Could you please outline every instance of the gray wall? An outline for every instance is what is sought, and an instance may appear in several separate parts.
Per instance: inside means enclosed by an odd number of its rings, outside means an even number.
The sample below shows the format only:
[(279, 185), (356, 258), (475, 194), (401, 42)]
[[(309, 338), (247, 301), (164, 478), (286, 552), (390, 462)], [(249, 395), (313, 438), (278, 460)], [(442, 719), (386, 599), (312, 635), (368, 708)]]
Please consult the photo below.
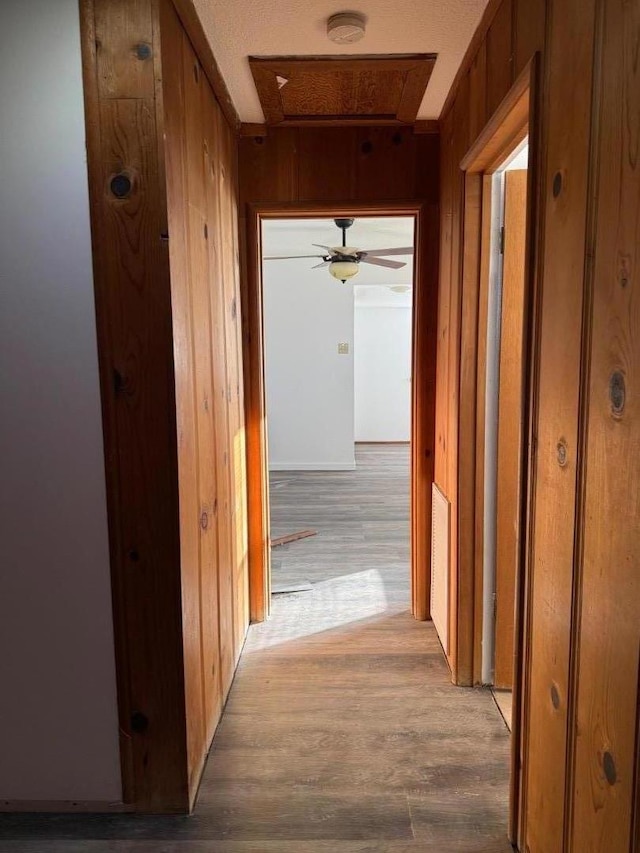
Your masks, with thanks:
[(0, 799), (53, 800), (65, 799), (116, 800), (121, 798), (105, 493), (90, 242), (78, 6), (78, 0), (3, 0), (0, 11), (0, 517)]

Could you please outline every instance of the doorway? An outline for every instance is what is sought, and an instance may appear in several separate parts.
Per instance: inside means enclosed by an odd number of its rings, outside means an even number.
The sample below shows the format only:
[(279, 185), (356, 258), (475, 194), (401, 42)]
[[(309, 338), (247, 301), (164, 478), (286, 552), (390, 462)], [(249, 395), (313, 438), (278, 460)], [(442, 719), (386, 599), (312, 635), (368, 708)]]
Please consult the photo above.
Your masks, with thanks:
[(271, 592), (274, 607), (293, 594), (330, 601), (330, 609), (341, 610), (343, 596), (350, 598), (349, 617), (354, 621), (386, 608), (410, 609), (409, 537), (409, 495), (413, 265), (415, 216), (270, 219), (262, 223), (262, 280), (271, 552)]
[(514, 673), (515, 639), (516, 585), (521, 533), (519, 509), (522, 495), (522, 423), (524, 407), (525, 355), (523, 347), (525, 315), (526, 277), (525, 271), (527, 206), (528, 142), (526, 137), (491, 176), (491, 217), (489, 239), (490, 266), (486, 326), (480, 333), (486, 335), (485, 377), (483, 567), (482, 682), (493, 687), (494, 698), (510, 731), (512, 726), (512, 697)]
[(457, 683), (503, 689), (497, 696), (506, 721), (510, 724), (512, 753), (509, 837), (514, 843), (518, 839), (521, 790), (521, 743), (528, 689), (525, 650), (528, 633), (526, 608), (528, 578), (526, 528), (531, 479), (531, 374), (535, 341), (537, 290), (537, 217), (540, 189), (538, 185), (539, 109), (538, 63), (536, 57), (525, 68), (460, 164), (464, 177), (464, 212), (460, 388), (461, 410), (459, 429), (458, 599), (453, 604), (453, 623), (458, 631)]
[[(410, 609), (416, 619), (429, 619), (429, 564), (431, 521), (430, 489), (433, 475), (434, 361), (435, 339), (433, 335), (434, 291), (437, 257), (433, 250), (437, 238), (436, 209), (415, 203), (387, 203), (377, 208), (368, 204), (291, 206), (258, 204), (249, 206), (247, 225), (248, 267), (243, 305), (245, 330), (245, 373), (247, 430), (249, 553), (251, 620), (259, 623), (269, 616), (271, 602), (271, 564), (268, 449), (268, 432), (265, 348), (265, 299), (262, 260), (263, 224), (277, 220), (325, 219), (331, 221), (334, 237), (319, 240), (325, 247), (347, 246), (346, 236), (336, 229), (334, 219), (354, 219), (364, 224), (369, 220), (383, 217), (408, 218), (412, 223), (415, 249), (411, 293), (412, 314), (411, 349), (411, 408), (409, 537), (410, 541)], [(313, 271), (328, 277), (331, 258), (326, 256), (327, 249), (314, 247), (298, 254), (320, 255), (309, 259), (326, 268)], [(334, 339), (335, 357), (344, 359), (349, 353), (338, 353), (338, 345), (350, 342)], [(404, 288), (402, 293), (393, 292), (394, 297), (406, 299), (406, 283), (386, 282)], [(393, 249), (395, 246), (374, 246), (369, 242), (371, 248)], [(389, 273), (389, 266), (385, 264), (381, 267)], [(367, 264), (375, 269), (380, 264)]]

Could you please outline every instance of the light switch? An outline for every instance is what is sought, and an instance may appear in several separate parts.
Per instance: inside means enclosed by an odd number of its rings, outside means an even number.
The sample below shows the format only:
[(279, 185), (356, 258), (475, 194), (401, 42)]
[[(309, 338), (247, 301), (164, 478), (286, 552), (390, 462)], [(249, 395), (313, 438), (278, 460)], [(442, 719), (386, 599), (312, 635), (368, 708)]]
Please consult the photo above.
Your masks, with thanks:
[(349, 352), (349, 346), (348, 342), (340, 342), (342, 343), (338, 343), (338, 354), (348, 354)]

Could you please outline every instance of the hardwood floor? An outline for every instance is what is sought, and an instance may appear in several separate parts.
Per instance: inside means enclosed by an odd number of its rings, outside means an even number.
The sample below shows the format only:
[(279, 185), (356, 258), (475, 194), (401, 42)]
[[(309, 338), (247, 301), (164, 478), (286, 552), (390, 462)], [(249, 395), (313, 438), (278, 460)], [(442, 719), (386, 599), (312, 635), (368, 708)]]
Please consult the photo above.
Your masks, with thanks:
[(359, 447), (357, 471), (341, 473), (279, 473), (272, 478), (273, 535), (312, 526), (319, 535), (277, 549), (274, 580), (308, 580), (313, 588), (306, 592), (275, 596), (271, 621), (250, 630), (236, 678), (210, 754), (194, 816), (189, 818), (114, 816), (0, 816), (0, 851), (10, 853), (312, 853), (503, 853), (512, 850), (506, 839), (509, 734), (489, 691), (454, 688), (432, 625), (415, 621), (409, 616), (408, 513), (408, 450), (404, 447)]
[[(378, 585), (382, 584), (389, 606), (409, 607), (409, 445), (356, 445), (357, 466), (355, 471), (329, 472), (272, 472), (270, 477), (271, 535), (276, 537), (298, 530), (310, 528), (319, 531), (317, 536), (276, 548), (272, 554), (272, 581), (277, 585), (305, 580), (313, 584), (363, 572)], [(362, 605), (373, 591), (362, 590)]]

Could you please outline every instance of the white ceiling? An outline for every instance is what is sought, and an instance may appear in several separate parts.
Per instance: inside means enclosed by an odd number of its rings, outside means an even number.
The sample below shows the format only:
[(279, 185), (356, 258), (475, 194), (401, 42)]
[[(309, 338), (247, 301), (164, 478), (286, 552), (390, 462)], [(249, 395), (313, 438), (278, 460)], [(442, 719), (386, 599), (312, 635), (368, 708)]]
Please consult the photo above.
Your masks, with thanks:
[[(331, 218), (319, 219), (291, 219), (267, 220), (263, 222), (262, 241), (262, 256), (323, 254), (323, 250), (312, 245), (317, 243), (333, 247), (341, 245), (341, 234)], [(392, 257), (392, 259), (407, 263), (405, 267), (395, 270), (361, 263), (359, 274), (344, 286), (353, 286), (357, 304), (383, 304), (411, 305), (411, 292), (400, 294), (390, 290), (388, 286), (412, 286), (413, 276), (413, 259), (411, 255)], [(414, 219), (410, 215), (405, 217), (357, 218), (347, 233), (347, 244), (360, 250), (413, 246), (414, 238)], [(311, 269), (316, 263), (321, 263), (321, 257), (314, 259), (269, 260), (264, 263), (298, 271), (301, 277), (308, 276), (331, 279), (327, 268)]]
[[(199, 0), (193, 1), (236, 108), (243, 122), (262, 122), (264, 118), (248, 63), (248, 56), (423, 53), (438, 53), (438, 58), (418, 115), (422, 119), (438, 117), (469, 42), (479, 22), (487, 0), (370, 0), (355, 7), (338, 0)], [(326, 21), (329, 16), (340, 11), (359, 11), (367, 16), (367, 32), (360, 42), (350, 45), (335, 45), (326, 37)]]

